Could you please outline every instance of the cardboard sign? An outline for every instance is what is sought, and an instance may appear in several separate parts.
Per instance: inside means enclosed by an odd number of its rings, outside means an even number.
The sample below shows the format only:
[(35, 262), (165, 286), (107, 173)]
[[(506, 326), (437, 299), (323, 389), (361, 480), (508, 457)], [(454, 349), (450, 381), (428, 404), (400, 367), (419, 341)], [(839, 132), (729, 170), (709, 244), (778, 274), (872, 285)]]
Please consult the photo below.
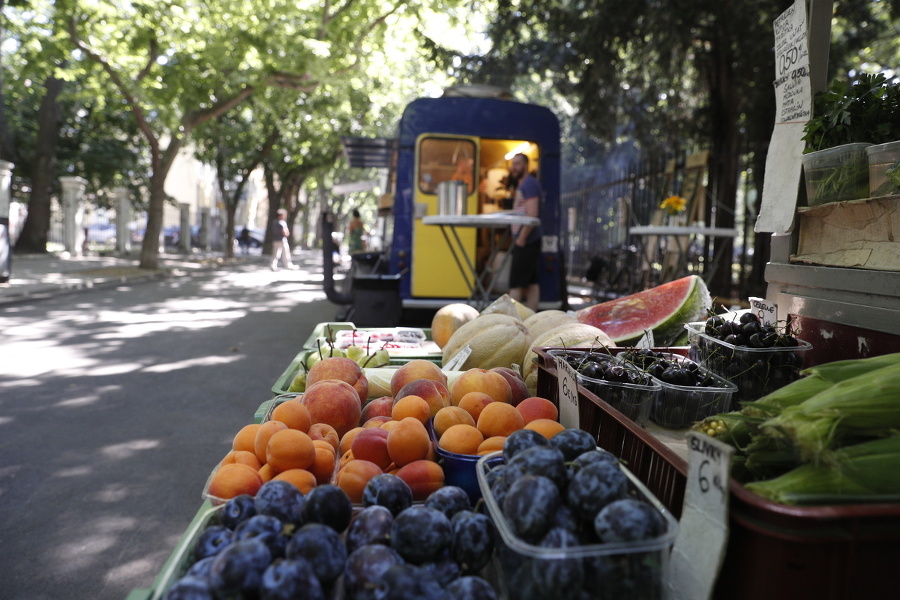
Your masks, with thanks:
[(562, 357), (554, 357), (557, 372), (559, 417), (559, 421), (565, 428), (579, 428), (580, 421), (579, 410), (579, 401), (577, 387), (577, 376), (573, 367)]

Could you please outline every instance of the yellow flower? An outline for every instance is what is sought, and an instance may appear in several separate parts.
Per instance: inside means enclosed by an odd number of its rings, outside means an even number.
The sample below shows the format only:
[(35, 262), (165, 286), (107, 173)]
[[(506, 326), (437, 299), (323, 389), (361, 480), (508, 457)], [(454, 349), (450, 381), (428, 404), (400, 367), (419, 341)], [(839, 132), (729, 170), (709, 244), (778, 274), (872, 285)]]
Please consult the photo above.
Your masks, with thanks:
[(660, 204), (660, 208), (665, 210), (672, 215), (680, 213), (685, 209), (686, 203), (685, 199), (677, 195), (673, 195), (668, 197)]

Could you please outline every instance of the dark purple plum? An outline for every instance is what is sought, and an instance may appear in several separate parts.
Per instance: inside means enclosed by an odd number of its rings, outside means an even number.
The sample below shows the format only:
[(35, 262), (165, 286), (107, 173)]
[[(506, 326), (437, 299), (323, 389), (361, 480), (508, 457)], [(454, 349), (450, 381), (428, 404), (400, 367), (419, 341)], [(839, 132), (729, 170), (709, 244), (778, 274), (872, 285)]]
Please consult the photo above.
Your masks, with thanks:
[(304, 519), (307, 523), (320, 523), (330, 526), (339, 533), (343, 533), (351, 522), (353, 511), (352, 502), (344, 491), (335, 485), (323, 484), (314, 488), (305, 496)]
[(276, 517), (269, 515), (261, 515), (257, 514), (243, 522), (235, 531), (234, 540), (239, 541), (254, 539), (258, 539), (266, 544), (274, 558), (280, 558), (284, 556), (284, 551), (289, 539), (284, 533), (284, 524)]
[(272, 561), (272, 555), (268, 547), (263, 541), (254, 538), (235, 541), (216, 556), (210, 570), (209, 582), (216, 596), (227, 598), (243, 594), (249, 597), (255, 597), (262, 578), (263, 573)]
[(560, 499), (559, 489), (555, 483), (548, 478), (538, 475), (523, 475), (510, 487), (503, 504), (503, 513), (515, 534), (526, 541), (535, 542), (541, 539), (551, 527)]
[(523, 450), (537, 446), (548, 446), (550, 442), (541, 434), (536, 431), (529, 429), (523, 429), (512, 432), (506, 439), (503, 446), (502, 455), (507, 462), (511, 461), (513, 457)]
[(564, 490), (568, 482), (568, 477), (565, 458), (561, 450), (550, 446), (543, 447), (533, 447), (522, 450), (508, 463), (512, 466), (518, 466), (527, 474), (545, 477), (551, 480), (560, 491)]
[(566, 491), (566, 502), (584, 521), (592, 521), (598, 512), (605, 506), (611, 502), (625, 497), (628, 489), (628, 479), (616, 463), (605, 462), (597, 462), (585, 466), (573, 475)]
[(449, 600), (497, 600), (497, 596), (496, 592), (488, 581), (478, 576), (464, 576), (459, 578), (446, 587), (446, 591), (449, 596)]
[(566, 429), (553, 436), (550, 440), (550, 445), (559, 449), (563, 454), (566, 462), (572, 461), (582, 454), (592, 451), (596, 449), (596, 441), (595, 437), (586, 431), (579, 429)]
[(205, 529), (198, 537), (195, 543), (193, 555), (195, 560), (199, 560), (216, 555), (233, 541), (234, 536), (234, 532), (223, 525), (213, 525)]
[(163, 600), (216, 600), (209, 583), (206, 579), (190, 575), (186, 575), (175, 582), (166, 593)]
[(273, 516), (284, 522), (298, 526), (303, 523), (305, 498), (298, 488), (291, 483), (283, 480), (274, 479), (262, 484), (255, 497), (256, 514)]
[(455, 514), (451, 521), (451, 525), (453, 536), (451, 546), (451, 554), (453, 558), (459, 565), (463, 573), (478, 573), (490, 561), (494, 548), (494, 534), (492, 521), (486, 515), (464, 510)]
[(438, 561), (425, 563), (420, 566), (420, 571), (425, 578), (436, 582), (443, 588), (460, 576), (461, 570), (459, 564), (449, 556)]
[(324, 600), (326, 596), (323, 587), (313, 571), (313, 567), (306, 561), (302, 559), (280, 559), (270, 565), (263, 574), (259, 589), (259, 600), (293, 600), (300, 598), (307, 600)]
[(467, 493), (461, 487), (449, 485), (438, 489), (430, 494), (423, 504), (428, 507), (436, 509), (442, 512), (448, 519), (452, 519), (454, 515), (460, 511), (471, 509), (471, 501)]
[(219, 513), (222, 524), (231, 529), (236, 529), (242, 522), (256, 514), (255, 498), (247, 494), (242, 494), (229, 499)]
[(285, 554), (288, 559), (302, 558), (309, 562), (320, 582), (325, 586), (333, 582), (343, 571), (347, 556), (346, 548), (343, 540), (333, 528), (319, 523), (308, 523), (295, 532), (289, 541)]
[(404, 511), (395, 517), (392, 527), (391, 536), (392, 547), (408, 562), (419, 564), (435, 560), (441, 557), (443, 553), (449, 550), (452, 540), (452, 531), (450, 520), (440, 511), (419, 504)]
[(666, 524), (664, 517), (649, 503), (640, 499), (625, 498), (611, 503), (604, 507), (597, 515), (594, 521), (594, 527), (599, 538), (603, 543), (627, 542), (648, 539), (661, 535), (665, 532)]
[[(572, 557), (534, 561), (532, 577), (538, 591), (546, 597), (577, 600), (581, 594), (584, 571), (581, 557)], [(580, 541), (576, 535), (564, 528), (554, 528), (549, 531), (540, 542), (540, 547), (557, 549), (572, 548), (580, 546)]]
[(197, 561), (191, 565), (185, 574), (185, 576), (194, 576), (203, 579), (208, 579), (214, 557), (215, 556), (210, 556)]
[(382, 506), (376, 505), (365, 508), (359, 512), (351, 524), (346, 536), (346, 544), (348, 552), (352, 552), (358, 548), (370, 544), (377, 544), (390, 545), (390, 535), (394, 517), (388, 509)]
[(377, 600), (383, 597), (377, 585), (382, 576), (390, 567), (403, 563), (401, 556), (391, 548), (378, 544), (373, 544), (360, 547), (352, 552), (347, 558), (343, 580), (347, 597), (351, 600)]
[(379, 585), (383, 600), (446, 600), (447, 597), (440, 584), (431, 577), (424, 568), (409, 564), (398, 564), (390, 567), (381, 577)]
[(377, 505), (386, 507), (395, 517), (412, 504), (413, 498), (412, 490), (404, 480), (394, 475), (387, 473), (374, 476), (364, 487), (362, 501), (365, 507)]

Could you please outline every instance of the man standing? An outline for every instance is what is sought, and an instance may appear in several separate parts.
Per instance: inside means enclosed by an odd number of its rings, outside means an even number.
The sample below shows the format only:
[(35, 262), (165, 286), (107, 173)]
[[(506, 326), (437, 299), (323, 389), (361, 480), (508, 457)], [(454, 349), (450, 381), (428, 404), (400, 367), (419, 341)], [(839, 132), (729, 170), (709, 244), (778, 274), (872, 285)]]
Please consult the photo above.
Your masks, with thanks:
[[(537, 310), (540, 298), (539, 271), (542, 232), (539, 224), (535, 227), (529, 226), (512, 226), (513, 241), (509, 282), (509, 296), (523, 303), (533, 310)], [(542, 190), (538, 180), (529, 173), (529, 158), (523, 154), (518, 154), (513, 157), (510, 172), (511, 179), (517, 182), (513, 207), (514, 211), (535, 218), (539, 217)]]
[(271, 264), (272, 271), (277, 271), (279, 259), (284, 264), (285, 268), (292, 269), (297, 268), (292, 264), (289, 242), (290, 232), (286, 220), (288, 212), (284, 209), (278, 209), (276, 219), (273, 223), (272, 238), (273, 258)]

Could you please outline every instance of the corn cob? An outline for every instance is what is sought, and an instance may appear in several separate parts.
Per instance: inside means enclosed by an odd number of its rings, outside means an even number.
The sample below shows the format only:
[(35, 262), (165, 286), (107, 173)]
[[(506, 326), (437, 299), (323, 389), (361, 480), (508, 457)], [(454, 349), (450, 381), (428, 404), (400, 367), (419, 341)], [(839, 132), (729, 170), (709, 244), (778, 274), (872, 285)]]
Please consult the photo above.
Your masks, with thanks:
[(805, 460), (817, 460), (824, 450), (831, 448), (836, 439), (843, 435), (885, 436), (892, 430), (900, 428), (900, 363), (839, 382), (798, 405), (786, 408), (780, 415), (766, 421), (763, 425), (764, 431), (774, 436), (785, 435), (793, 439)]
[(740, 450), (751, 442), (751, 437), (757, 430), (763, 419), (749, 417), (738, 411), (714, 415), (694, 424), (693, 429), (725, 442)]
[(850, 446), (828, 453), (828, 459), (818, 464), (808, 463), (770, 480), (748, 483), (745, 487), (750, 491), (774, 501), (786, 504), (835, 504), (843, 502), (878, 501), (897, 501), (900, 497), (900, 469), (896, 468), (900, 461), (900, 435), (893, 435), (888, 437)]
[(837, 361), (814, 366), (800, 372), (805, 375), (816, 375), (833, 384), (889, 366), (900, 364), (900, 353), (891, 354), (861, 359), (856, 359)]
[(741, 412), (749, 416), (768, 418), (777, 416), (787, 407), (797, 405), (830, 387), (833, 384), (817, 373), (813, 373), (776, 390), (757, 400), (743, 404)]

